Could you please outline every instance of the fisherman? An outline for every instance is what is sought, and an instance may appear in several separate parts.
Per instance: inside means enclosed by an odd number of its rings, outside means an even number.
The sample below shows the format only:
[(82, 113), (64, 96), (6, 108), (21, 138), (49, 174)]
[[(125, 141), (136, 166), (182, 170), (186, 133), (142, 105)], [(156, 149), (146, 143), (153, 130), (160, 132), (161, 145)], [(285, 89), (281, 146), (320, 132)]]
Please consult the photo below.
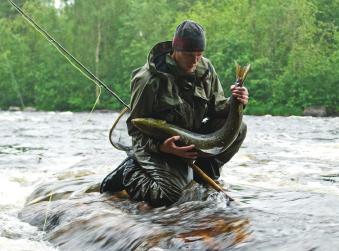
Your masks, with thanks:
[[(179, 199), (183, 190), (193, 179), (199, 183), (204, 184), (203, 180), (192, 172), (187, 160), (195, 160), (195, 164), (201, 168), (212, 179), (217, 180), (220, 176), (220, 169), (226, 163), (237, 153), (246, 135), (246, 125), (242, 123), (239, 134), (231, 146), (223, 153), (214, 157), (204, 158), (198, 156), (193, 145), (180, 146), (175, 143), (181, 138), (174, 135), (163, 142), (144, 134), (132, 125), (131, 120), (135, 118), (150, 118), (161, 119), (185, 129), (199, 133), (209, 133), (221, 128), (227, 117), (229, 109), (229, 98), (225, 98), (223, 90), (214, 68), (210, 61), (202, 55), (206, 45), (204, 29), (197, 23), (187, 19), (177, 27), (172, 41), (161, 42), (155, 45), (149, 54), (147, 63), (142, 67), (137, 69), (132, 73), (131, 88), (131, 112), (127, 121), (128, 133), (132, 138), (133, 154), (126, 159), (110, 174), (104, 180), (101, 186), (101, 192), (116, 192), (125, 189), (131, 198), (137, 201), (145, 201), (152, 206), (170, 205)], [(236, 87), (232, 84), (231, 89), (232, 95), (245, 105), (248, 103), (248, 90), (244, 87)]]

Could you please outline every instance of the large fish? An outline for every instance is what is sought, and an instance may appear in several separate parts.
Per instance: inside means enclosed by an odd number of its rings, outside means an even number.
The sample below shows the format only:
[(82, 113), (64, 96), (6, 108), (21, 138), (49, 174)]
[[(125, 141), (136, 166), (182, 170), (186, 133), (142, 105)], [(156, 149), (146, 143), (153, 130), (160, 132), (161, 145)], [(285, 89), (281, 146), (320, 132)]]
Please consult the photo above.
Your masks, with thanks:
[[(188, 145), (194, 144), (199, 156), (206, 157), (220, 154), (227, 150), (234, 141), (238, 135), (242, 121), (243, 115), (243, 104), (238, 101), (234, 96), (231, 96), (230, 101), (230, 107), (229, 114), (225, 123), (220, 129), (212, 133), (206, 134), (200, 134), (189, 131), (172, 124), (167, 123), (166, 121), (149, 118), (136, 118), (132, 120), (133, 125), (139, 129), (142, 132), (152, 137), (163, 140), (173, 136), (180, 136), (179, 144)], [(236, 86), (242, 86), (250, 68), (250, 64), (242, 68), (236, 63)]]

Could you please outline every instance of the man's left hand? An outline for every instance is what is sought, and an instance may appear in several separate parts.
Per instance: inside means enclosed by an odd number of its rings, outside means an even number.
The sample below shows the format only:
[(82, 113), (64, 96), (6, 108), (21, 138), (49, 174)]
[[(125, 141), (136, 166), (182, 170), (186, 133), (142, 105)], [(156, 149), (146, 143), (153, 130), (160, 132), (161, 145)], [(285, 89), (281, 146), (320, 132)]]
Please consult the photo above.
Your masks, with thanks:
[(247, 105), (249, 97), (249, 95), (248, 91), (246, 87), (237, 87), (234, 85), (232, 85), (230, 89), (233, 96), (237, 98), (237, 100), (243, 104), (243, 105)]

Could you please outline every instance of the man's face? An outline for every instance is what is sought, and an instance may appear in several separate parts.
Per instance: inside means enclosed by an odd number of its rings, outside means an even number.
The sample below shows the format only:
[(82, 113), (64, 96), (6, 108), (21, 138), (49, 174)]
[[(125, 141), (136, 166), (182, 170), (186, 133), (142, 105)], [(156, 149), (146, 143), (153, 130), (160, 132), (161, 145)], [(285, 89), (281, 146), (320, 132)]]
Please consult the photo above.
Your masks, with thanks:
[(174, 55), (173, 56), (178, 65), (187, 73), (193, 73), (202, 57), (203, 52), (192, 52), (178, 51), (174, 51)]

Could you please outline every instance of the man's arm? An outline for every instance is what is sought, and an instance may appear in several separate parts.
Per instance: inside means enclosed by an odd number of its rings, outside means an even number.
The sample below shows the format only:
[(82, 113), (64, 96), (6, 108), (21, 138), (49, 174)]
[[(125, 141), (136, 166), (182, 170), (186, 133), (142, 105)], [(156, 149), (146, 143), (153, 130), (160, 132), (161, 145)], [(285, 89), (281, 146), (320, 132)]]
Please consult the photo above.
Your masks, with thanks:
[(237, 87), (234, 85), (233, 84), (230, 88), (232, 95), (238, 99), (243, 105), (247, 105), (248, 101), (249, 95), (248, 91), (246, 87)]
[(167, 153), (170, 154), (175, 155), (178, 157), (190, 159), (196, 159), (198, 156), (198, 154), (195, 150), (194, 152), (195, 145), (183, 146), (181, 147), (176, 145), (175, 142), (176, 140), (177, 142), (180, 138), (180, 136), (174, 136), (167, 139), (161, 144), (159, 148), (161, 152)]

